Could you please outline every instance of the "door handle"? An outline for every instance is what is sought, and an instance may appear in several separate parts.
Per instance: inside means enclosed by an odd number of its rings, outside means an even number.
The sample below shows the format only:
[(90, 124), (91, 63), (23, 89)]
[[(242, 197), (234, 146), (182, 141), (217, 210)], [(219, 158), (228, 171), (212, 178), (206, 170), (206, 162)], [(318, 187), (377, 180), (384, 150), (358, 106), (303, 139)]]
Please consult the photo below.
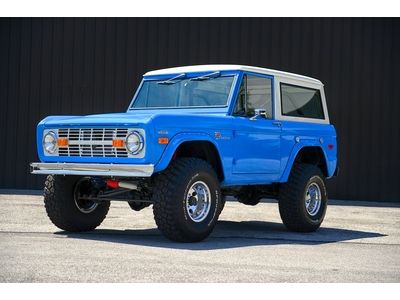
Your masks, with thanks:
[(279, 121), (275, 121), (273, 122), (272, 123), (272, 124), (278, 127), (281, 127), (282, 123)]

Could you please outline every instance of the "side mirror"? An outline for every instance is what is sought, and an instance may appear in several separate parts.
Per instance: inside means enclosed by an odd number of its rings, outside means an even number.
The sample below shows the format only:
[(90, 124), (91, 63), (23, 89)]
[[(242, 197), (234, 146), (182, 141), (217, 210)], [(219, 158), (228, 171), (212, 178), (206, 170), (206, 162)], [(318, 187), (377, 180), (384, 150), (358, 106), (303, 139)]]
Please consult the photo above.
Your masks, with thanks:
[(255, 120), (260, 116), (265, 117), (263, 118), (268, 118), (268, 117), (267, 113), (265, 109), (255, 109), (254, 112), (255, 113), (253, 117), (250, 118), (250, 120)]

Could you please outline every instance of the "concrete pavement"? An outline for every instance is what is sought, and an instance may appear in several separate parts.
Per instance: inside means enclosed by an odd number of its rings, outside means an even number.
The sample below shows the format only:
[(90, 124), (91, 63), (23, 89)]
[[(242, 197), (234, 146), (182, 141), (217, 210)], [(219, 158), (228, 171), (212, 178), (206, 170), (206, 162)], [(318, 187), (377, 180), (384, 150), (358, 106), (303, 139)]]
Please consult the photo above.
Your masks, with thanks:
[(64, 232), (52, 225), (46, 214), (41, 196), (0, 194), (0, 282), (400, 282), (400, 206), (396, 204), (386, 204), (332, 201), (321, 229), (314, 233), (293, 233), (286, 230), (280, 220), (277, 203), (268, 201), (253, 207), (245, 206), (236, 202), (228, 202), (212, 235), (204, 242), (192, 244), (181, 244), (168, 241), (157, 230), (153, 219), (151, 207), (138, 212), (132, 211), (126, 203), (112, 203), (108, 216), (101, 226), (93, 232), (76, 234)]

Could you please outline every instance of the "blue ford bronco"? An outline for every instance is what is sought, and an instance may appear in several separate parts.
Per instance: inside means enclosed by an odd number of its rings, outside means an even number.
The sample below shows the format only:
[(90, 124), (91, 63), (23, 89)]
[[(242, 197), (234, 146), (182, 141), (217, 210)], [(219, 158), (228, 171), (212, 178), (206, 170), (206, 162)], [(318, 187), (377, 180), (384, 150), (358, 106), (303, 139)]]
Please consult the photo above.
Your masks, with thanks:
[(256, 205), (264, 196), (278, 199), (280, 216), (288, 229), (303, 232), (316, 231), (324, 220), (327, 204), (325, 180), (337, 174), (337, 155), (336, 132), (329, 120), (323, 85), (319, 80), (299, 75), (263, 68), (234, 65), (204, 65), (163, 69), (146, 73), (126, 112), (84, 116), (48, 116), (37, 125), (37, 149), (40, 162), (31, 163), (32, 174), (47, 174), (44, 190), (45, 207), (50, 220), (60, 229), (73, 232), (89, 231), (99, 226), (106, 216), (111, 201), (126, 201), (133, 210), (138, 211), (152, 204), (155, 221), (160, 231), (172, 241), (190, 242), (201, 241), (211, 233), (224, 206), (226, 197), (232, 196), (245, 205)]

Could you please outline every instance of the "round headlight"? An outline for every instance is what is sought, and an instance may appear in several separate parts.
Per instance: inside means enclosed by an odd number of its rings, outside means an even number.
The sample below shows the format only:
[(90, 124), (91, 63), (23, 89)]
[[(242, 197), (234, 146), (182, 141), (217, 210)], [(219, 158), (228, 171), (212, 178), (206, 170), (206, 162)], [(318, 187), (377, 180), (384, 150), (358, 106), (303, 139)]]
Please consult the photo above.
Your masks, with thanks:
[(57, 136), (55, 132), (51, 131), (48, 131), (43, 138), (43, 150), (49, 154), (54, 154), (57, 149)]
[(143, 149), (144, 145), (144, 140), (142, 136), (139, 132), (135, 131), (133, 131), (129, 133), (126, 138), (126, 149), (132, 154), (137, 154)]

